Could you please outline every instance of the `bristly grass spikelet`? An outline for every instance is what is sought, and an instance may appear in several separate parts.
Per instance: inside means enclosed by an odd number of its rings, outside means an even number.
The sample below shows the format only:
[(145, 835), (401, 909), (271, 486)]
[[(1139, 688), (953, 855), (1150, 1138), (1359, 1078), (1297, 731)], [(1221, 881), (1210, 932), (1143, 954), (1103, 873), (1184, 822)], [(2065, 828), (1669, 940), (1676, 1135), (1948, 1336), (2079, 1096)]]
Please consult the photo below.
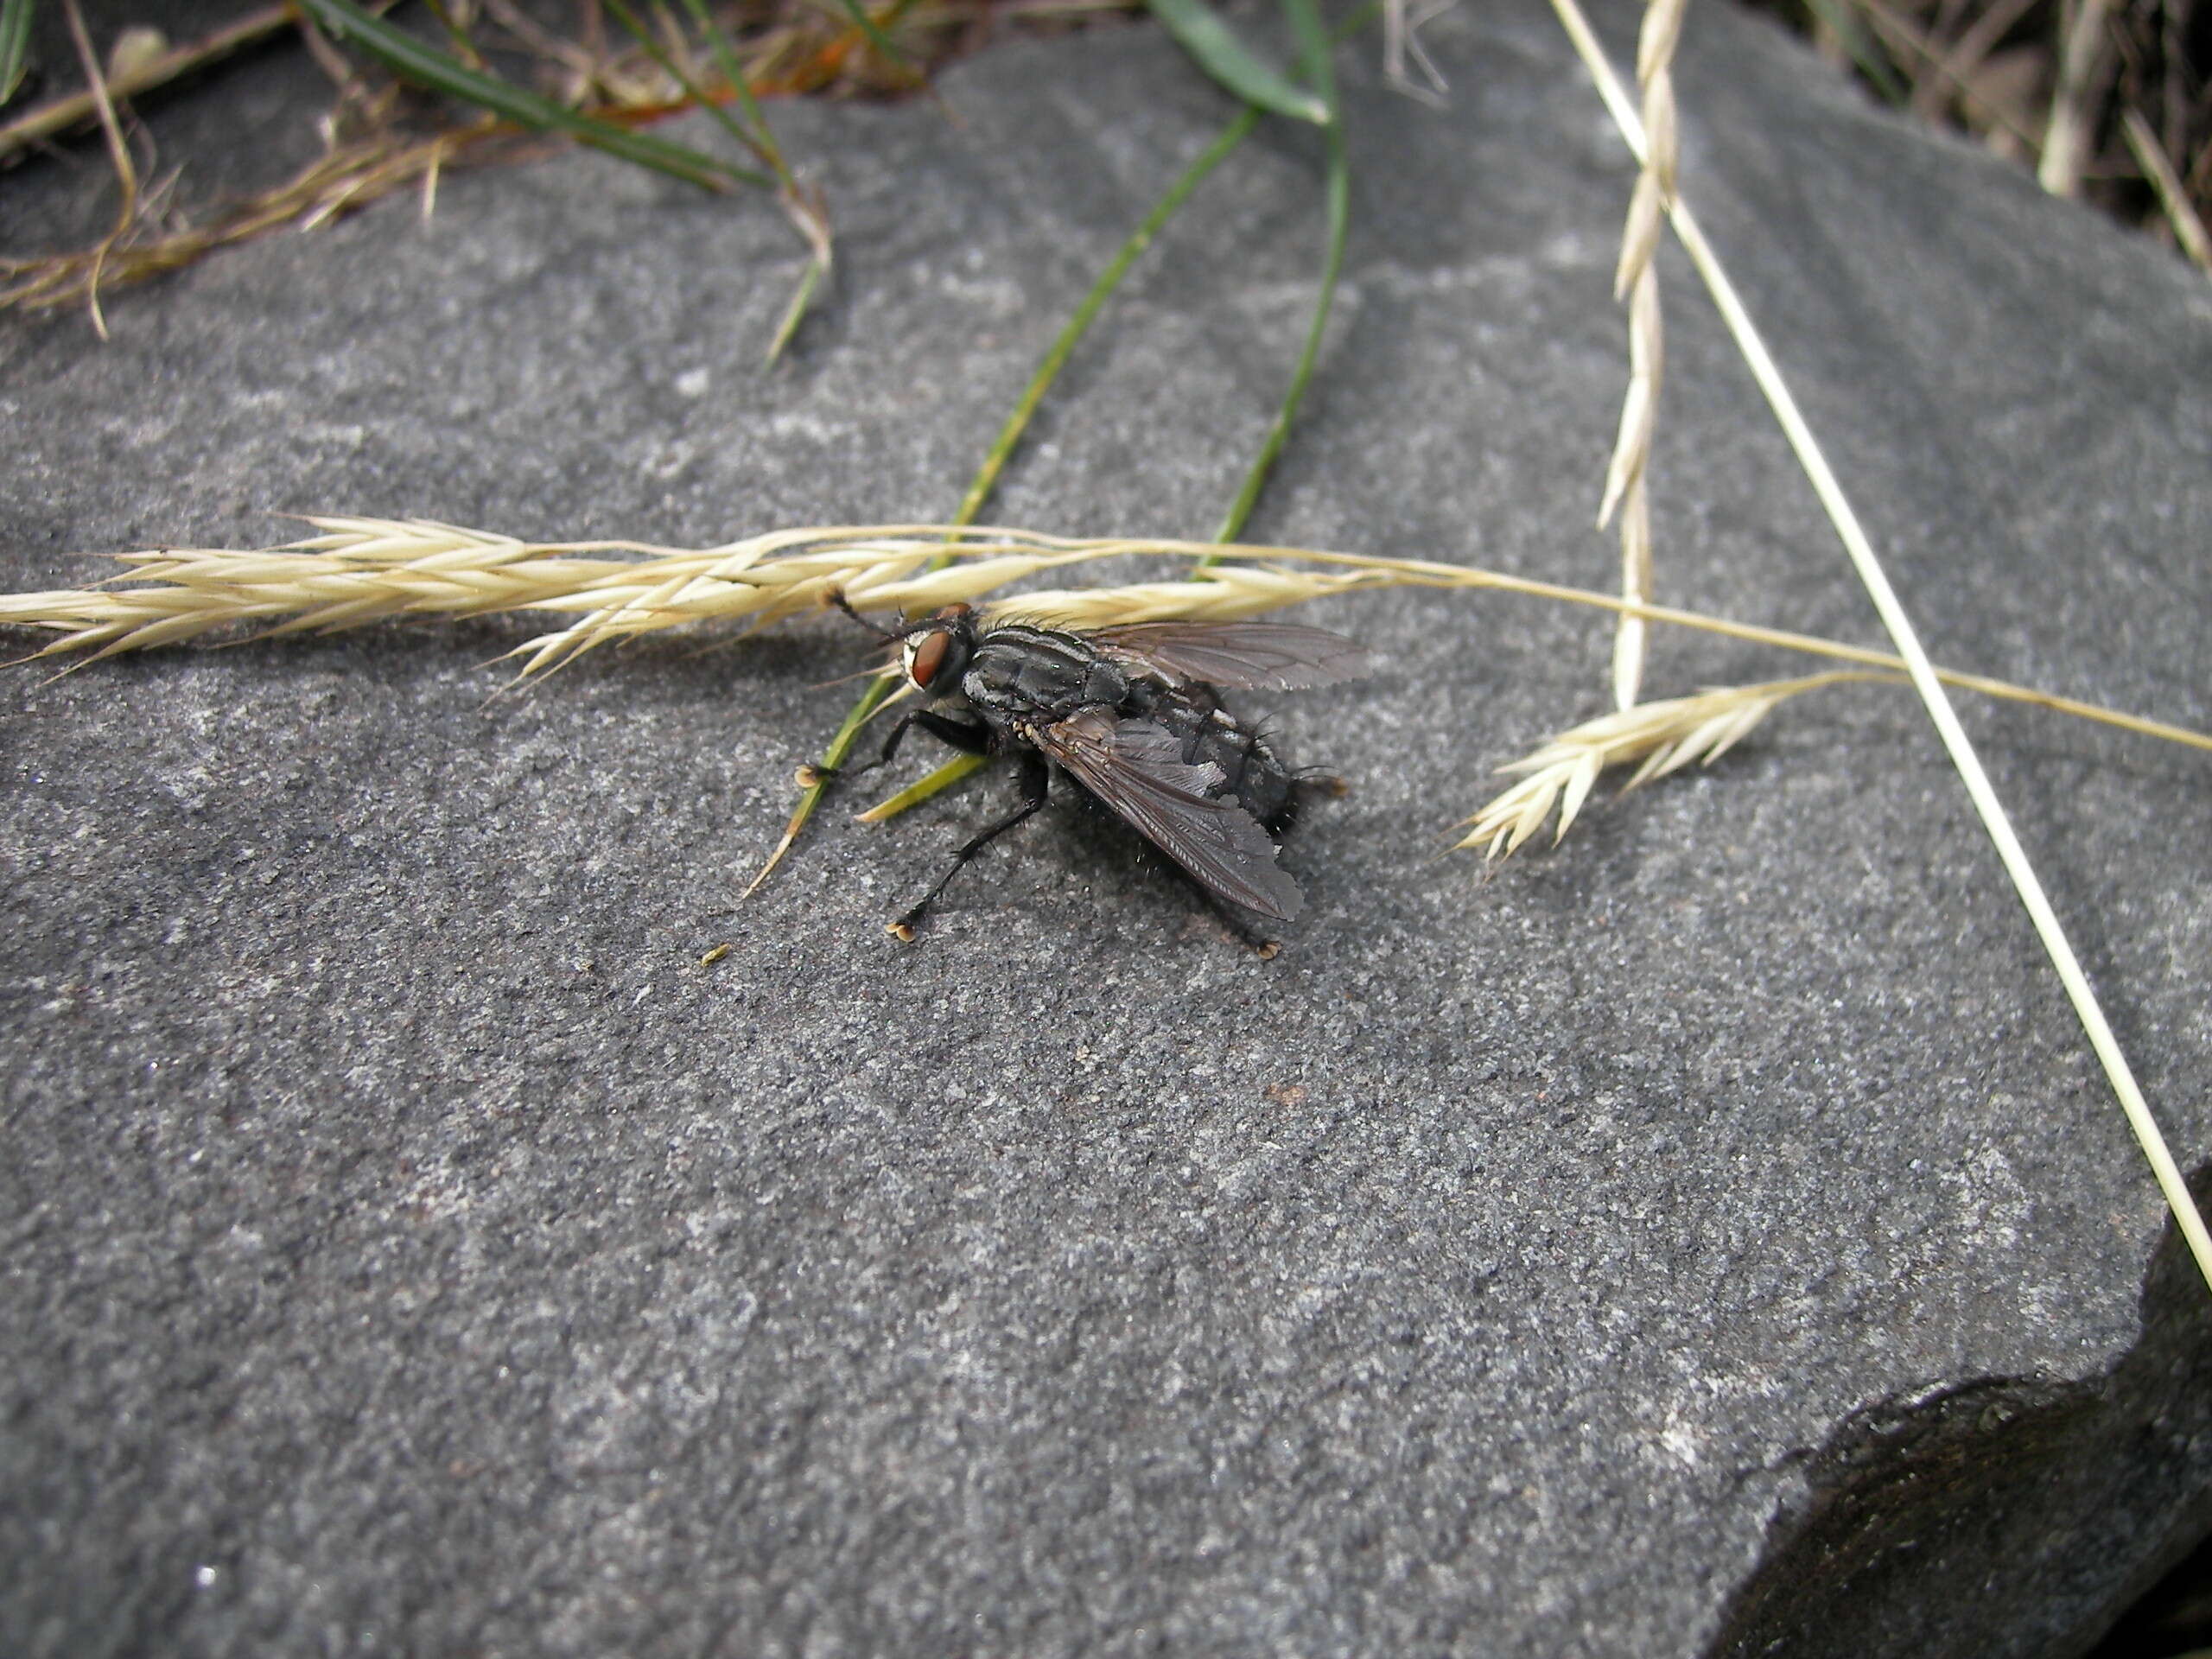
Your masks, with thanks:
[[(1664, 363), (1662, 315), (1655, 261), (1666, 211), (1673, 204), (1678, 166), (1675, 110), (1670, 68), (1687, 0), (1649, 0), (1640, 35), (1637, 71), (1643, 95), (1643, 118), (1649, 138), (1624, 226), (1615, 280), (1616, 297), (1629, 301), (1630, 372), (1597, 519), (1601, 528), (1619, 512), (1622, 597), (1635, 605), (1649, 601), (1653, 594), (1653, 542), (1648, 473)], [(1624, 709), (1637, 701), (1646, 651), (1646, 623), (1633, 611), (1624, 611), (1617, 625), (1611, 676), (1616, 706)]]
[[(1145, 620), (1246, 617), (1351, 591), (1400, 587), (1499, 592), (1604, 610), (1882, 671), (1901, 671), (1902, 659), (1885, 652), (1671, 607), (1630, 605), (1617, 596), (1471, 566), (1300, 548), (1142, 537), (1072, 538), (1011, 528), (930, 524), (796, 528), (772, 531), (713, 549), (685, 550), (620, 540), (542, 543), (430, 521), (322, 515), (308, 518), (320, 535), (269, 550), (164, 549), (118, 556), (130, 569), (121, 578), (81, 588), (0, 595), (0, 625), (58, 632), (34, 658), (88, 652), (97, 658), (185, 641), (239, 625), (267, 635), (339, 630), (391, 618), (465, 618), (510, 613), (570, 613), (581, 620), (515, 647), (525, 679), (598, 647), (671, 628), (735, 620), (760, 627), (817, 610), (835, 589), (862, 610), (918, 610), (988, 599), (992, 614), (1090, 628)], [(991, 596), (1042, 571), (1132, 556), (1185, 561), (1210, 553), (1237, 562), (1207, 567), (1197, 579)], [(1938, 668), (1944, 683), (2211, 751), (2212, 735), (1984, 677)]]
[(1838, 683), (1860, 681), (1900, 683), (1902, 676), (1872, 671), (1840, 671), (1794, 679), (1711, 689), (1691, 696), (1641, 703), (1588, 721), (1559, 734), (1536, 751), (1497, 770), (1521, 779), (1459, 826), (1468, 831), (1456, 848), (1481, 850), (1491, 861), (1511, 854), (1534, 836), (1557, 809), (1554, 844), (1564, 838), (1605, 770), (1640, 761), (1621, 793), (1694, 763), (1712, 764), (1757, 727), (1777, 705), (1796, 695)]

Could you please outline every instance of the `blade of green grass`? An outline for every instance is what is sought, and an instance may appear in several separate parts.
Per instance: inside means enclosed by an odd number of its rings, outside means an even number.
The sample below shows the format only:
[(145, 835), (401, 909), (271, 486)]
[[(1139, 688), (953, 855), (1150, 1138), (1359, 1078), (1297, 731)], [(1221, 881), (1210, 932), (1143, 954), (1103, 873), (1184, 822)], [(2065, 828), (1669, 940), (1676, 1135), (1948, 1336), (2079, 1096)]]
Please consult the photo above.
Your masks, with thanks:
[[(960, 526), (973, 523), (993, 491), (1006, 464), (1047, 391), (1112, 294), (1161, 229), (1207, 175), (1237, 147), (1256, 125), (1262, 111), (1248, 105), (1183, 172), (1113, 257), (1047, 350), (1020, 400), (998, 434), (952, 520)], [(890, 682), (878, 680), (863, 691), (823, 752), (820, 767), (832, 772), (849, 756), (861, 728), (894, 688)], [(801, 835), (830, 785), (826, 779), (805, 788), (776, 847), (743, 894), (754, 893)], [(931, 775), (932, 793), (955, 779)], [(949, 762), (939, 772), (950, 772), (957, 762)]]
[(1255, 56), (1202, 0), (1147, 0), (1151, 12), (1206, 73), (1237, 98), (1268, 111), (1316, 124), (1324, 124), (1332, 118), (1326, 99), (1300, 86)]
[(1158, 233), (1208, 175), (1249, 136), (1259, 120), (1260, 110), (1248, 106), (1231, 120), (1210, 147), (1190, 164), (1117, 251), (1055, 340), (995, 442), (963, 501), (953, 522), (963, 525), (972, 523), (997, 483), (1000, 474), (1046, 394), (1110, 296)]
[(819, 284), (828, 268), (826, 261), (817, 256), (810, 259), (780, 320), (764, 357), (764, 367), (773, 367), (804, 321)]
[(913, 74), (919, 74), (918, 67), (906, 58), (868, 12), (861, 0), (842, 0), (842, 7), (872, 47), (889, 61)]
[(960, 752), (922, 779), (869, 809), (855, 816), (857, 823), (880, 823), (926, 800), (989, 764), (990, 756)]
[[(601, 0), (650, 58), (676, 81), (690, 102), (706, 111), (738, 143), (753, 154), (775, 172), (778, 181), (788, 184), (788, 175), (779, 156), (772, 156), (772, 140), (766, 143), (718, 101), (709, 98), (624, 0)], [(735, 84), (742, 85), (741, 75)]]
[(802, 323), (822, 283), (833, 266), (833, 244), (827, 217), (818, 193), (809, 194), (796, 179), (753, 93), (734, 45), (702, 0), (683, 0), (707, 41), (719, 69), (752, 124), (754, 136), (746, 140), (775, 174), (785, 208), (808, 241), (813, 254), (775, 331), (765, 357), (765, 365), (772, 368)]
[(298, 0), (302, 9), (334, 38), (352, 42), (407, 79), (479, 106), (531, 130), (563, 132), (619, 158), (670, 175), (711, 191), (724, 192), (739, 183), (769, 187), (772, 181), (757, 171), (714, 158), (690, 148), (588, 116), (505, 81), (472, 72), (454, 59), (368, 13), (350, 0)]
[(793, 178), (731, 41), (712, 16), (703, 0), (683, 0), (685, 6), (706, 39), (717, 66), (757, 135), (753, 146), (787, 190), (794, 187)]
[[(1283, 0), (1300, 49), (1302, 75), (1315, 89), (1329, 116), (1323, 132), (1326, 154), (1325, 191), (1325, 246), (1322, 276), (1306, 336), (1288, 389), (1264, 442), (1215, 539), (1224, 542), (1236, 540), (1250, 515), (1287, 438), (1315, 367), (1339, 281), (1348, 237), (1349, 204), (1349, 164), (1338, 96), (1330, 60), (1333, 42), (1313, 0)], [(1198, 568), (1217, 562), (1211, 555)]]
[(13, 99), (25, 76), (29, 23), (33, 9), (33, 0), (0, 0), (0, 106)]
[(1874, 40), (1853, 7), (1838, 0), (1805, 0), (1809, 10), (1832, 31), (1856, 66), (1891, 105), (1901, 107), (1909, 103), (1911, 94), (1888, 57)]

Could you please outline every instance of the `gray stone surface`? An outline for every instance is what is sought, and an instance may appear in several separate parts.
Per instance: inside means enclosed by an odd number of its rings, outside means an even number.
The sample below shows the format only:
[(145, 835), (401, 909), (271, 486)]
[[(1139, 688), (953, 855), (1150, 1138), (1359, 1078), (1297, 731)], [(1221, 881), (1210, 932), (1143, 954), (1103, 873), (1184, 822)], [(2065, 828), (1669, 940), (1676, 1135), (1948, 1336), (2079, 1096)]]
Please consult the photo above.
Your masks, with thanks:
[[(832, 820), (759, 899), (732, 904), (845, 696), (851, 635), (824, 622), (727, 652), (659, 641), (487, 705), (498, 623), (149, 657), (4, 683), (0, 1222), (0, 1647), (27, 1655), (378, 1652), (599, 1654), (2069, 1652), (2205, 1520), (2207, 1301), (2183, 1269), (2144, 1287), (2163, 1212), (2048, 971), (1916, 706), (1874, 688), (1806, 703), (1712, 772), (1635, 797), (1488, 881), (1434, 849), (1499, 762), (1602, 702), (1603, 626), (1535, 603), (1387, 594), (1326, 614), (1388, 654), (1375, 683), (1279, 700), (1285, 742), (1354, 783), (1294, 843), (1310, 916), (1279, 960), (1256, 961), (1123, 839), (1060, 810), (995, 853), (914, 949), (881, 928), (1004, 781), (873, 831)], [(753, 371), (798, 257), (760, 202), (711, 200), (591, 156), (445, 181), (433, 224), (395, 200), (318, 234), (276, 237), (111, 303), (111, 346), (76, 322), (0, 324), (0, 581), (24, 588), (102, 575), (82, 551), (280, 538), (286, 511), (414, 513), (534, 536), (704, 543), (770, 525), (943, 516), (1090, 275), (1225, 112), (1167, 46), (1136, 29), (994, 50), (947, 79), (949, 107), (779, 109), (836, 210), (842, 280), (784, 370)], [(1942, 659), (2211, 726), (2212, 290), (1989, 161), (1874, 114), (1766, 27), (1706, 8), (1685, 41), (1688, 180)], [(1351, 66), (1358, 237), (1324, 371), (1255, 534), (1607, 582), (1612, 555), (1586, 525), (1621, 385), (1624, 327), (1607, 291), (1628, 164), (1545, 10), (1515, 0), (1434, 27), (1453, 102), (1426, 110)], [(1207, 533), (1258, 442), (1303, 326), (1319, 236), (1308, 137), (1268, 130), (1211, 183), (1079, 357), (993, 512), (1048, 529)], [(2186, 1160), (2211, 1144), (2204, 758), (2024, 710), (1965, 710)], [(1668, 259), (1671, 374), (1656, 472), (1664, 587), (1681, 603), (1874, 642), (1872, 614), (1686, 269)], [(1654, 692), (1797, 671), (1751, 649), (1662, 637)]]

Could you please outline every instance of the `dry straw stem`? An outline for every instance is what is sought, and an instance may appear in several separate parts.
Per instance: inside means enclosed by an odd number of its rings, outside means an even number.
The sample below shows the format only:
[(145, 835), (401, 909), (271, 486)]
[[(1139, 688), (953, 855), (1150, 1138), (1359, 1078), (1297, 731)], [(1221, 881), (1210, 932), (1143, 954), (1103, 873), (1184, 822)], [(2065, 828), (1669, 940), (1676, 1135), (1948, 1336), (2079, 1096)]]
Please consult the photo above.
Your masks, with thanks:
[(385, 135), (345, 144), (314, 162), (281, 186), (245, 202), (216, 221), (136, 241), (127, 240), (86, 251), (35, 259), (0, 261), (0, 273), (17, 280), (0, 291), (0, 306), (37, 310), (86, 302), (97, 293), (187, 266), (207, 253), (289, 224), (308, 230), (417, 181), (433, 181), (442, 168), (489, 157), (475, 153), (495, 143), (505, 155), (515, 137), (489, 120), (402, 143)]
[(99, 104), (105, 97), (128, 98), (206, 67), (244, 48), (294, 25), (292, 7), (281, 4), (264, 8), (194, 41), (140, 59), (105, 78), (88, 78), (88, 90), (53, 99), (0, 126), (0, 160), (36, 143), (99, 118)]
[(138, 213), (140, 195), (137, 172), (109, 94), (106, 80), (85, 27), (77, 0), (64, 0), (64, 15), (86, 77), (118, 186), (119, 203), (115, 226), (89, 254), (86, 288), (91, 319), (98, 336), (105, 341), (110, 335), (98, 300), (101, 274), (111, 252), (126, 237)]
[[(1190, 579), (1090, 589), (1027, 592), (993, 601), (991, 613), (1079, 627), (1182, 618), (1230, 620), (1351, 591), (1394, 587), (1495, 591), (1586, 607), (1882, 670), (1902, 671), (1903, 659), (1880, 651), (1473, 567), (1291, 547), (1146, 538), (1069, 538), (1011, 528), (933, 524), (789, 528), (701, 551), (626, 541), (538, 543), (424, 520), (315, 515), (315, 537), (264, 550), (165, 549), (119, 556), (135, 585), (0, 595), (0, 625), (58, 632), (37, 657), (91, 651), (94, 658), (185, 641), (239, 625), (272, 634), (334, 631), (390, 618), (469, 617), (514, 612), (574, 613), (580, 620), (517, 647), (527, 678), (597, 647), (673, 627), (738, 620), (759, 627), (817, 608), (836, 590), (861, 609), (918, 611), (987, 596), (1042, 570), (1142, 556), (1182, 561), (1209, 553), (1231, 559)], [(1984, 677), (1938, 669), (1944, 683), (2212, 752), (2212, 735)]]
[[(2212, 1287), (2212, 1238), (2073, 949), (1957, 715), (1880, 561), (1758, 329), (1686, 202), (1678, 196), (1669, 209), (1677, 238), (1703, 280), (1747, 365), (1766, 398), (1888, 631), (2062, 983), (2208, 1287)], [(1629, 148), (1642, 159), (1646, 138), (1620, 81), (1575, 0), (1552, 0), (1556, 14)]]
[[(1653, 590), (1653, 556), (1648, 469), (1663, 369), (1663, 327), (1655, 259), (1667, 207), (1674, 200), (1678, 160), (1675, 107), (1670, 69), (1688, 0), (1652, 0), (1645, 13), (1639, 40), (1637, 73), (1643, 94), (1643, 124), (1650, 135), (1623, 230), (1615, 285), (1616, 296), (1630, 300), (1630, 372), (1597, 520), (1602, 528), (1619, 511), (1623, 598), (1633, 604), (1649, 601)], [(1616, 707), (1628, 709), (1638, 697), (1647, 646), (1647, 624), (1633, 613), (1623, 613), (1617, 623), (1611, 671)]]
[(1604, 770), (1640, 760), (1622, 793), (1694, 762), (1711, 764), (1755, 728), (1777, 705), (1793, 696), (1840, 683), (1867, 681), (1898, 683), (1898, 675), (1859, 671), (1838, 671), (1801, 678), (1713, 689), (1688, 697), (1642, 703), (1585, 722), (1560, 734), (1538, 750), (1497, 770), (1522, 779), (1463, 823), (1468, 832), (1456, 847), (1481, 849), (1490, 861), (1511, 854), (1530, 839), (1557, 809), (1554, 845), (1567, 832)]
[(2050, 194), (2070, 197), (2079, 191), (2089, 143), (2094, 109), (2110, 58), (2107, 27), (2110, 13), (2108, 0), (2081, 0), (2061, 42), (2056, 81), (2037, 168), (2037, 181)]
[(2180, 247), (2200, 269), (2212, 274), (2212, 235), (2190, 200), (2187, 190), (2144, 116), (2131, 107), (2123, 112), (2121, 127), (2129, 147), (2145, 175), (2151, 181)]

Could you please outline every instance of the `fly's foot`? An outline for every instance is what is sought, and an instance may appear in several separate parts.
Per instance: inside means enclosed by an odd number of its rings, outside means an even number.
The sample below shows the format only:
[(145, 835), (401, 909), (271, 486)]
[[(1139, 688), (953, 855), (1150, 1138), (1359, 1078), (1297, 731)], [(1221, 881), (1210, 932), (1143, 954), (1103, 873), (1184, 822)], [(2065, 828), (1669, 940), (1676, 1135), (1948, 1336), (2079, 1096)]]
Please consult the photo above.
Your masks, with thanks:
[(912, 918), (903, 917), (887, 925), (886, 932), (903, 943), (912, 943), (917, 934)]
[(795, 772), (795, 781), (799, 788), (812, 789), (825, 785), (842, 775), (841, 768), (809, 763), (801, 765)]
[(1270, 939), (1259, 942), (1253, 947), (1256, 957), (1262, 961), (1271, 961), (1279, 955), (1282, 948), (1281, 941)]

